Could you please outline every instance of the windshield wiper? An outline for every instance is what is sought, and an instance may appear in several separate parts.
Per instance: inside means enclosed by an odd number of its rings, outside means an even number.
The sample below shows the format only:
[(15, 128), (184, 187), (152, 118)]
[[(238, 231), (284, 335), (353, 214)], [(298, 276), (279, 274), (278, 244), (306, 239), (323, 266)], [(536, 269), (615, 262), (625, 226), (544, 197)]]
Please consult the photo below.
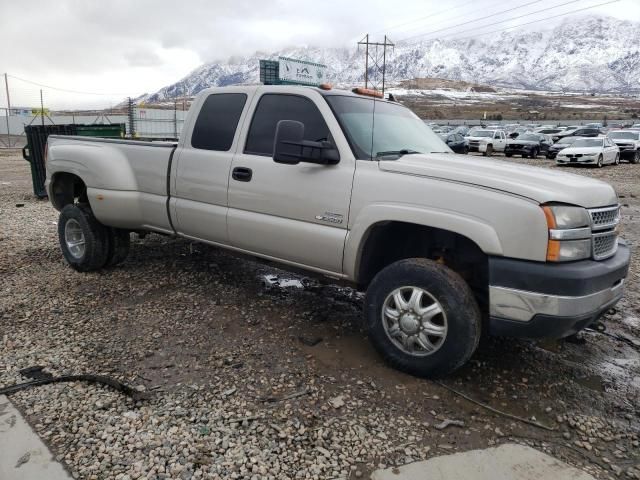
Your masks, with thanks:
[(398, 159), (399, 158), (405, 155), (415, 154), (419, 154), (423, 153), (418, 151), (407, 149), (399, 149), (401, 150), (397, 150), (385, 151), (377, 152), (375, 156), (377, 158), (384, 156), (397, 155)]

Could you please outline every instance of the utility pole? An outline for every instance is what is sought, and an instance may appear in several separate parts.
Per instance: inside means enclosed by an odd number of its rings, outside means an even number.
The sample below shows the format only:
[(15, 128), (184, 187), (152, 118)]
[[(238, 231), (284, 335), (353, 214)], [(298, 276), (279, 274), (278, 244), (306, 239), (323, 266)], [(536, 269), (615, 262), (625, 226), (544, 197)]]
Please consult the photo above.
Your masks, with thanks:
[[(373, 89), (377, 90), (380, 83), (380, 78), (381, 76), (382, 94), (384, 94), (386, 69), (387, 47), (394, 48), (395, 46), (385, 34), (384, 42), (370, 42), (368, 33), (362, 40), (357, 43), (359, 49), (362, 44), (365, 48), (365, 88), (368, 88), (369, 82), (369, 61), (370, 59), (376, 71), (375, 76), (376, 80), (375, 84), (371, 81)], [(382, 57), (379, 53), (379, 47), (382, 51)], [(375, 48), (370, 50), (370, 46)], [(373, 50), (373, 54), (370, 52)]]
[(11, 107), (9, 91), (8, 82), (8, 76), (6, 72), (4, 75), (7, 100), (6, 122), (7, 130), (7, 147), (11, 147), (10, 124), (9, 117), (11, 113)]

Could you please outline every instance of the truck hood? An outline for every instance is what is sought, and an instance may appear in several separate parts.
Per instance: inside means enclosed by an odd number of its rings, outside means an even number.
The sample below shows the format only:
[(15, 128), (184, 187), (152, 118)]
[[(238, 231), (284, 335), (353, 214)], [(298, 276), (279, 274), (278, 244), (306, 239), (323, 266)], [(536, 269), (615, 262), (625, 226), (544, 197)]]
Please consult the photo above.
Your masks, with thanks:
[(416, 154), (403, 156), (396, 160), (382, 160), (378, 162), (381, 170), (387, 172), (420, 176), (468, 184), (522, 196), (533, 200), (541, 204), (549, 202), (557, 202), (577, 205), (592, 208), (618, 204), (617, 196), (612, 186), (602, 181), (564, 172), (492, 159), (451, 154)]

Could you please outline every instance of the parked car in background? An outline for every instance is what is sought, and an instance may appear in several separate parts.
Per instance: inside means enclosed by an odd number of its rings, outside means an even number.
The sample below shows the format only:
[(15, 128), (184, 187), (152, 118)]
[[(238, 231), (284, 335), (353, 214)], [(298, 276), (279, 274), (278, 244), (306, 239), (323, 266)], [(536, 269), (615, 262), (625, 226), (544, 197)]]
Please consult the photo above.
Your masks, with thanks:
[(594, 165), (600, 168), (606, 164), (619, 164), (620, 156), (618, 147), (606, 136), (591, 138), (579, 138), (569, 147), (562, 150), (556, 157), (556, 163), (559, 165), (580, 165), (584, 164), (589, 165)]
[(542, 133), (546, 135), (553, 135), (553, 134), (562, 132), (565, 129), (555, 127), (553, 128), (538, 128), (533, 131), (536, 133)]
[(449, 133), (447, 134), (440, 134), (440, 136), (447, 145), (452, 150), (456, 153), (461, 154), (466, 154), (469, 152), (469, 148), (465, 139), (462, 134), (456, 133)]
[(487, 129), (474, 131), (472, 136), (467, 137), (468, 146), (470, 152), (481, 152), (485, 156), (491, 156), (495, 152), (503, 152), (506, 146), (506, 135), (504, 131), (496, 129), (491, 130)]
[(531, 129), (524, 127), (517, 127), (516, 129), (509, 133), (509, 138), (516, 138), (520, 135), (531, 131)]
[(471, 128), (465, 125), (462, 125), (457, 127), (450, 133), (456, 133), (461, 134), (464, 138), (469, 131), (470, 129)]
[(576, 139), (581, 138), (586, 138), (584, 137), (567, 136), (569, 137), (562, 137), (555, 142), (554, 144), (550, 146), (546, 154), (546, 159), (555, 159), (558, 153), (564, 149), (570, 147)]
[(632, 130), (619, 130), (608, 133), (608, 136), (618, 147), (620, 151), (620, 158), (634, 164), (640, 163), (640, 130), (636, 131)]
[(541, 153), (546, 155), (549, 148), (553, 143), (552, 139), (547, 135), (536, 133), (526, 133), (521, 135), (516, 139), (509, 139), (504, 150), (505, 156), (510, 157), (514, 155), (521, 155), (524, 159), (525, 157), (536, 158)]
[(634, 124), (629, 128), (634, 129), (640, 129), (640, 124)]
[(604, 124), (597, 122), (594, 123), (589, 123), (585, 125), (585, 127), (590, 128), (602, 129)]
[(591, 137), (595, 137), (603, 135), (604, 133), (600, 128), (588, 127), (583, 127), (576, 130), (572, 133), (572, 136)]
[(563, 131), (558, 133), (554, 135), (554, 137), (561, 138), (569, 136), (573, 136), (575, 132), (579, 129), (584, 128), (580, 126), (567, 126)]

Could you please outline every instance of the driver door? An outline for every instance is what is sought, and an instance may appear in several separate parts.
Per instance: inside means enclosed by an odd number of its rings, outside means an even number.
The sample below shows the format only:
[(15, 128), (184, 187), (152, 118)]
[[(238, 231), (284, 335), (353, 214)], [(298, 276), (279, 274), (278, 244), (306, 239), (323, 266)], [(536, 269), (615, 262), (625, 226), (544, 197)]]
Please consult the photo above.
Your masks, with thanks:
[[(227, 225), (230, 243), (233, 247), (262, 256), (330, 273), (342, 273), (342, 258), (348, 223), (348, 213), (355, 167), (355, 162), (340, 128), (327, 103), (320, 94), (311, 89), (262, 87), (255, 95), (249, 114), (251, 119), (243, 133), (237, 153), (233, 159), (228, 194), (229, 209)], [(279, 120), (294, 120), (302, 122), (305, 127), (304, 139), (314, 141), (327, 140), (337, 145), (341, 158), (337, 165), (321, 165), (303, 162), (293, 165), (275, 163), (272, 157), (276, 126)]]

